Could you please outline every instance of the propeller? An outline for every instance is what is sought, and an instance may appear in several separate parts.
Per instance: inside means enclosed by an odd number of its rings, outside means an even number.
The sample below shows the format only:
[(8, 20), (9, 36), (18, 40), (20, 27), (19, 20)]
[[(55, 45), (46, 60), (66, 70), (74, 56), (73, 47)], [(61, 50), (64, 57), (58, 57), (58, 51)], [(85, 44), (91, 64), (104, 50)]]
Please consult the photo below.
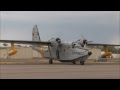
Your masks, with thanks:
[(58, 44), (59, 47), (61, 44), (61, 39), (60, 38), (56, 38), (56, 41)]
[(87, 44), (91, 42), (92, 42), (94, 41), (89, 41), (82, 36), (84, 35), (81, 35), (82, 39), (83, 47), (86, 47)]

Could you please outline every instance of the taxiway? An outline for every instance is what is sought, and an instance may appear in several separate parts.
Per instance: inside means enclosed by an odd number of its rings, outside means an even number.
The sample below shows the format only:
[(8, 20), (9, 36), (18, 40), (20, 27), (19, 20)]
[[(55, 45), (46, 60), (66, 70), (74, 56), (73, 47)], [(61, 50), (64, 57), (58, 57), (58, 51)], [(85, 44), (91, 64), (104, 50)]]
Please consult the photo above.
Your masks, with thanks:
[(56, 64), (51, 65), (47, 64), (42, 64), (44, 65), (40, 64), (42, 65), (0, 65), (0, 79), (120, 79), (120, 65), (92, 65), (88, 64), (81, 66), (83, 65), (75, 65), (69, 64), (68, 65), (64, 64), (66, 65)]

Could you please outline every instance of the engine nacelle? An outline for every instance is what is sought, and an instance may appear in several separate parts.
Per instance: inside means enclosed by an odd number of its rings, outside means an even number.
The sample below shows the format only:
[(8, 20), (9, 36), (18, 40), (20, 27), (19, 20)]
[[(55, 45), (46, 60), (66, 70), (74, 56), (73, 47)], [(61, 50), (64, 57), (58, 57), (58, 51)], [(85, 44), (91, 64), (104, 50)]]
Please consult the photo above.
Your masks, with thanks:
[(85, 47), (83, 46), (88, 43), (87, 42), (86, 40), (82, 40), (81, 39), (77, 40), (76, 42), (73, 42), (81, 46), (81, 47)]
[(14, 50), (10, 50), (8, 53), (9, 56), (14, 55), (18, 52), (17, 51), (15, 48)]
[(61, 39), (59, 38), (53, 38), (48, 41), (51, 42), (51, 46), (52, 46), (56, 47), (61, 45)]

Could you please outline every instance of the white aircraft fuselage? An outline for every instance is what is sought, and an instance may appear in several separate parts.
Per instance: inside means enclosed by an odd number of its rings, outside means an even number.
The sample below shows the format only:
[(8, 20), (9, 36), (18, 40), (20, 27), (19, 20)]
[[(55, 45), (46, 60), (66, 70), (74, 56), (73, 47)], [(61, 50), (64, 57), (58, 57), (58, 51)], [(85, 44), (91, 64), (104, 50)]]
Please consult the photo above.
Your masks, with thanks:
[(52, 43), (48, 48), (48, 46), (46, 47), (42, 46), (44, 47), (40, 46), (42, 47), (35, 45), (37, 46), (33, 46), (33, 49), (41, 53), (42, 57), (47, 58), (51, 59), (49, 58), (51, 58), (55, 60), (57, 60), (63, 62), (74, 62), (78, 61), (85, 62), (86, 59), (92, 54), (88, 49), (83, 47), (79, 45), (73, 47), (72, 43), (65, 43), (63, 42), (59, 44), (57, 43), (55, 38), (53, 38), (50, 40), (48, 41)]

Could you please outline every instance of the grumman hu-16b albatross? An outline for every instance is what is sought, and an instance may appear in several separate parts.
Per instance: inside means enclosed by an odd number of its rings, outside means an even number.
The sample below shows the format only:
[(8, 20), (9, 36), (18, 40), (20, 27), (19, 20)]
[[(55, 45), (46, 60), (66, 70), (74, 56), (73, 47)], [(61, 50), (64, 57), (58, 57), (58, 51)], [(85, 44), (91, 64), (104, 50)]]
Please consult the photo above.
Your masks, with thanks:
[(84, 63), (87, 59), (92, 53), (86, 46), (86, 45), (99, 46), (120, 46), (120, 45), (106, 44), (101, 44), (93, 43), (89, 43), (92, 41), (88, 41), (82, 37), (82, 39), (80, 39), (74, 42), (70, 43), (68, 43), (62, 42), (60, 38), (53, 38), (51, 39), (47, 42), (41, 41), (40, 36), (39, 34), (37, 25), (36, 24), (33, 28), (32, 37), (32, 41), (12, 40), (0, 40), (0, 44), (1, 42), (4, 43), (11, 43), (11, 49), (8, 53), (9, 56), (14, 55), (18, 52), (17, 51), (15, 48), (15, 44), (14, 46), (15, 43), (20, 44), (28, 44), (32, 45), (32, 48), (37, 51), (40, 52), (41, 56), (45, 58), (48, 58), (49, 60), (49, 64), (52, 64), (53, 62), (53, 60), (57, 60), (61, 62), (73, 62), (71, 63), (76, 64), (76, 61), (79, 61), (81, 65), (84, 65)]

